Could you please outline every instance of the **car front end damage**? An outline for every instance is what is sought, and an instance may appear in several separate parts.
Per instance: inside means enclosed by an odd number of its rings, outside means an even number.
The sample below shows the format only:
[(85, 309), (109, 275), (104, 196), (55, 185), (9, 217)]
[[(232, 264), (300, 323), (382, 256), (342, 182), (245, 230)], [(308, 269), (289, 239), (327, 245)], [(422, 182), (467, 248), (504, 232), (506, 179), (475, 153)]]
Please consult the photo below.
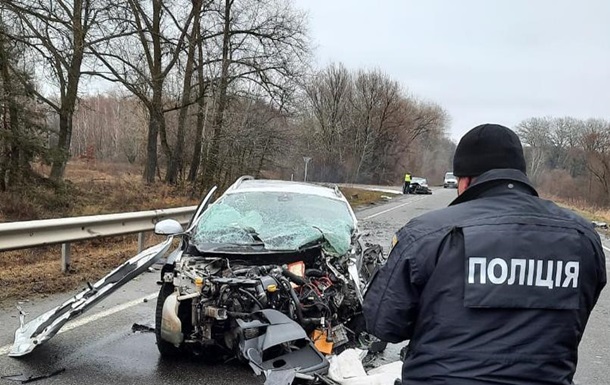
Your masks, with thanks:
[[(201, 202), (185, 231), (177, 221), (167, 220), (155, 224), (155, 233), (168, 236), (166, 241), (141, 252), (83, 291), (61, 305), (27, 323), (22, 315), (10, 356), (25, 356), (55, 335), (64, 324), (80, 315), (167, 255), (167, 259), (161, 270), (160, 288), (155, 311), (155, 333), (158, 349), (162, 357), (193, 355), (216, 362), (235, 358), (248, 364), (256, 373), (265, 375), (267, 384), (289, 384), (296, 378), (316, 381), (329, 370), (328, 356), (355, 347), (375, 352), (384, 350), (385, 344), (366, 333), (362, 310), (363, 294), (376, 269), (385, 262), (381, 247), (364, 242), (351, 207), (338, 190), (279, 181), (246, 183), (242, 177), (214, 203), (210, 204), (214, 189)], [(180, 247), (169, 253), (174, 237), (181, 237)], [(237, 188), (243, 182), (246, 186)]]
[(174, 262), (165, 266), (162, 275), (163, 286), (158, 299), (157, 345), (163, 357), (190, 353), (211, 359), (236, 357), (250, 365), (256, 373), (264, 373), (270, 385), (278, 375), (310, 376), (327, 373), (329, 363), (325, 356), (352, 347), (379, 349), (379, 342), (365, 332), (361, 313), (362, 289), (383, 258), (380, 247), (357, 242), (355, 247), (343, 256), (327, 254), (319, 243), (296, 251), (253, 252), (249, 250), (208, 249), (204, 253), (192, 246)]

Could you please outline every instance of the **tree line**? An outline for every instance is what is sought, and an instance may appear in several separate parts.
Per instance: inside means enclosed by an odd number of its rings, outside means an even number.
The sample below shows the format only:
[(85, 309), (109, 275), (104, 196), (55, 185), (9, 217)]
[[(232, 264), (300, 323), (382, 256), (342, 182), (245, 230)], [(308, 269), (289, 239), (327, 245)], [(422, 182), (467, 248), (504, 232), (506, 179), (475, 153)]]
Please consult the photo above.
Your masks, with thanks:
[(580, 199), (601, 207), (610, 205), (610, 121), (602, 119), (578, 119), (571, 117), (554, 118), (550, 117), (534, 117), (523, 121), (517, 125), (517, 131), (525, 145), (525, 149), (528, 162), (528, 173), (531, 179), (544, 191), (566, 199)]
[[(0, 4), (0, 42), (1, 186), (4, 190), (32, 175), (31, 163), (37, 160), (51, 165), (50, 179), (61, 182), (69, 158), (85, 154), (101, 159), (124, 160), (143, 165), (143, 178), (148, 184), (160, 179), (169, 184), (188, 182), (202, 188), (215, 183), (226, 184), (245, 173), (303, 179), (303, 156), (312, 157), (310, 178), (327, 181), (380, 183), (395, 182), (406, 171), (426, 173), (430, 150), (425, 144), (444, 140), (449, 117), (441, 107), (408, 94), (399, 83), (377, 70), (350, 70), (337, 63), (319, 71), (311, 68), (312, 53), (305, 14), (290, 1), (280, 0), (96, 0), (14, 0)], [(114, 83), (114, 91), (94, 96), (83, 92), (84, 85)], [(449, 165), (447, 154), (436, 168), (444, 171)]]

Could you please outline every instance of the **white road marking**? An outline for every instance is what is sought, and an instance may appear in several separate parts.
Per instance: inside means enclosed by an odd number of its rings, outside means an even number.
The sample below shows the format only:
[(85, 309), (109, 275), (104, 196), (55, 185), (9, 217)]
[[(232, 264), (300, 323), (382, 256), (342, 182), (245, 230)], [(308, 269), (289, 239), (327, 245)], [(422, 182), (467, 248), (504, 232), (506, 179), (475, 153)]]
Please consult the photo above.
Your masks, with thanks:
[(422, 200), (426, 197), (422, 197), (418, 199), (410, 200), (407, 202), (391, 208), (380, 212), (375, 214), (370, 215), (361, 219), (362, 220), (368, 220), (378, 216), (389, 212), (405, 206)]
[(609, 252), (610, 252), (610, 248), (603, 245), (602, 244), (603, 249), (604, 249)]
[(12, 345), (5, 345), (7, 346), (0, 347), (0, 356), (8, 354)]
[[(57, 334), (60, 334), (66, 332), (108, 316), (112, 315), (142, 303), (145, 301), (149, 301), (155, 299), (158, 295), (158, 293), (153, 293), (146, 296), (121, 304), (95, 314), (73, 321), (65, 325)], [(13, 344), (0, 347), (0, 356), (8, 354)]]

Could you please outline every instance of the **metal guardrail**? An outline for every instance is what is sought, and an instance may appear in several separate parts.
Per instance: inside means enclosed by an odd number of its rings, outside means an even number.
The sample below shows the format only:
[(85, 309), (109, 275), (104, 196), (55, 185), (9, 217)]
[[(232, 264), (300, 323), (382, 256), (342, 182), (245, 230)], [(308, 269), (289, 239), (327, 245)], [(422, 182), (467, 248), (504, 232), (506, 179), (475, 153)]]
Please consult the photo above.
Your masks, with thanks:
[(189, 206), (177, 208), (125, 213), (55, 219), (16, 222), (6, 223), (0, 223), (0, 251), (23, 249), (47, 245), (62, 244), (62, 271), (67, 271), (70, 263), (70, 243), (74, 242), (103, 237), (123, 235), (138, 233), (138, 250), (141, 251), (144, 247), (144, 233), (154, 230), (155, 223), (165, 219), (174, 219), (183, 224), (187, 224), (198, 206)]

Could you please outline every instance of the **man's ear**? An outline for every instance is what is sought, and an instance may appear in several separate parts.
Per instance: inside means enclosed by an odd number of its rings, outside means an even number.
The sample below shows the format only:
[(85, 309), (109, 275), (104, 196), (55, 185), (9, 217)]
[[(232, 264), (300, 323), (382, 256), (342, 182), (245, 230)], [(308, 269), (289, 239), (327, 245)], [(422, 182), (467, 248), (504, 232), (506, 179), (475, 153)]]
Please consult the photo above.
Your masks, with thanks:
[(473, 181), (473, 178), (471, 177), (458, 177), (458, 195), (460, 195), (470, 186)]

